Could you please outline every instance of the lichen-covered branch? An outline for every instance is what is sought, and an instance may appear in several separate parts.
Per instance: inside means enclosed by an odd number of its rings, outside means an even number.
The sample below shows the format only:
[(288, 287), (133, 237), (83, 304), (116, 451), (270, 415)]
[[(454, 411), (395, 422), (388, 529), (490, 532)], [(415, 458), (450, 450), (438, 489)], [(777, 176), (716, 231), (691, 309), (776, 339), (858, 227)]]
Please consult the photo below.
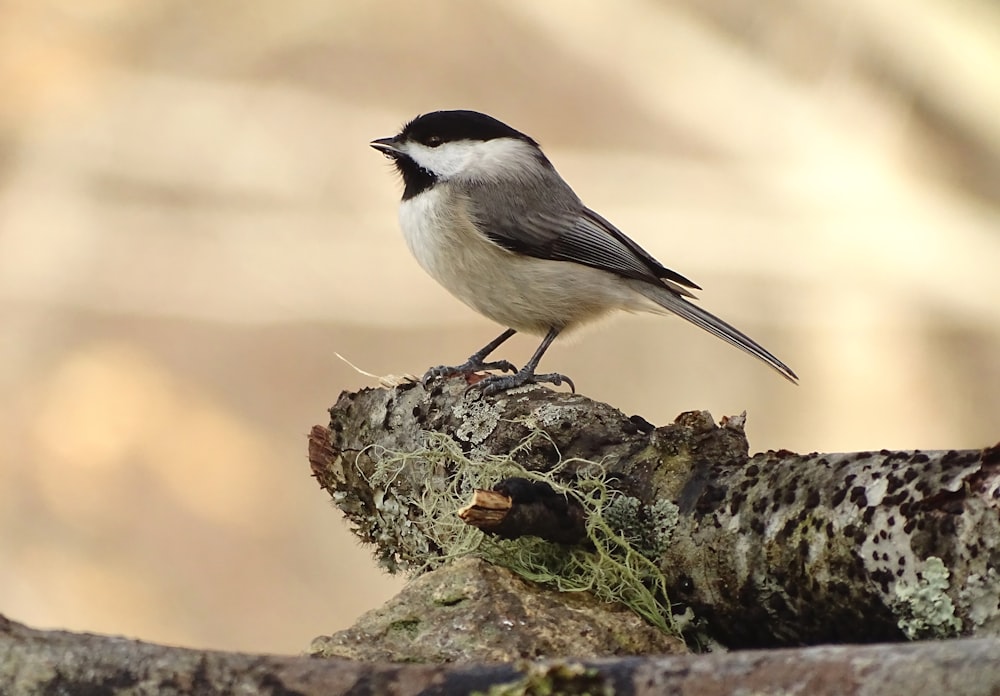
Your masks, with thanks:
[(726, 654), (572, 661), (561, 660), (519, 664), (465, 664), (407, 665), (203, 651), (157, 645), (115, 637), (31, 629), (0, 617), (0, 694), (95, 694), (139, 696), (262, 694), (294, 694), (298, 696), (337, 696), (341, 694), (374, 693), (390, 696), (407, 694), (508, 693), (581, 693), (650, 696), (666, 693), (689, 694), (722, 693), (797, 693), (806, 690), (814, 696), (864, 694), (871, 696), (937, 696), (942, 693), (984, 696), (1000, 691), (1000, 642), (996, 639), (972, 639), (899, 645), (827, 647), (798, 650), (754, 651)]
[(674, 616), (687, 610), (688, 629), (736, 647), (790, 645), (834, 641), (862, 641), (1000, 634), (1000, 448), (944, 452), (875, 452), (800, 455), (785, 451), (749, 456), (741, 418), (725, 419), (717, 426), (707, 413), (684, 413), (672, 424), (660, 428), (582, 396), (531, 388), (487, 398), (455, 380), (434, 383), (429, 391), (418, 385), (344, 393), (331, 411), (330, 428), (315, 428), (309, 442), (314, 475), (387, 567), (418, 570), (437, 566), (445, 558), (494, 548), (489, 537), (463, 524), (456, 514), (476, 488), (489, 490), (508, 477), (543, 481), (585, 511), (591, 549), (576, 548), (578, 562), (589, 552), (602, 569), (627, 556), (626, 569), (611, 570), (620, 579), (638, 578), (654, 599), (672, 602)]

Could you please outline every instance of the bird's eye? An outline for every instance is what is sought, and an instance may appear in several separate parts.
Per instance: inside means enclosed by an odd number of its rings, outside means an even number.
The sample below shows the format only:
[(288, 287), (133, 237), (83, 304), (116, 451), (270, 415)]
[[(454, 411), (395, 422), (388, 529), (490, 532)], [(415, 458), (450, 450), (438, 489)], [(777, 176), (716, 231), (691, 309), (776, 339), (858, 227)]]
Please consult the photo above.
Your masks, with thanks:
[(433, 148), (441, 145), (443, 141), (441, 136), (435, 135), (430, 135), (426, 140), (426, 145)]

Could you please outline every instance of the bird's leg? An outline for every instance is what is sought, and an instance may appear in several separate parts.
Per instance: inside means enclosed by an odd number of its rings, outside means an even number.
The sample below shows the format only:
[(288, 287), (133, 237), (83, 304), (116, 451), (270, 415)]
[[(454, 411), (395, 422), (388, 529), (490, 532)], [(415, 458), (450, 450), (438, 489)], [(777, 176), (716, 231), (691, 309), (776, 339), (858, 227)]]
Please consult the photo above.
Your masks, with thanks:
[(513, 372), (517, 372), (517, 368), (509, 361), (501, 360), (485, 362), (486, 357), (517, 332), (513, 329), (508, 328), (502, 334), (471, 356), (464, 364), (457, 366), (438, 366), (429, 369), (422, 378), (422, 382), (425, 386), (432, 380), (440, 377), (454, 375), (467, 375), (484, 370), (497, 370)]
[(555, 386), (559, 386), (564, 382), (568, 384), (575, 394), (575, 386), (571, 379), (562, 374), (554, 373), (536, 374), (535, 369), (546, 350), (559, 334), (559, 329), (551, 328), (531, 358), (522, 369), (511, 375), (489, 375), (469, 388), (480, 388), (484, 394), (488, 395), (529, 384), (538, 383), (549, 383)]

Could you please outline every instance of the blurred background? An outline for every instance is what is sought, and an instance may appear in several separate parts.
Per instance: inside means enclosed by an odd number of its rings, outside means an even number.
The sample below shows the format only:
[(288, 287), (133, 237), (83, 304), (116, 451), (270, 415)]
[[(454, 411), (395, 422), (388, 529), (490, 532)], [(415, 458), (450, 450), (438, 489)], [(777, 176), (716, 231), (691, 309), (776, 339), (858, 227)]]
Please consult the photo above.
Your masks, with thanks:
[[(541, 367), (571, 375), (582, 393), (663, 425), (685, 410), (708, 409), (717, 418), (747, 410), (751, 450), (841, 451), (888, 448), (978, 448), (1000, 439), (1000, 7), (989, 0), (783, 0), (766, 4), (718, 0), (352, 2), (229, 0), (5, 0), (0, 12), (0, 612), (34, 625), (115, 633), (182, 645), (297, 653), (317, 634), (340, 629), (396, 592), (403, 580), (382, 575), (309, 474), (305, 436), (341, 392), (376, 384), (336, 358), (335, 351), (374, 375), (422, 373), (429, 365), (460, 362), (501, 331), (436, 287), (409, 256), (395, 222), (400, 184), (389, 163), (366, 145), (420, 112), (473, 107), (534, 136), (580, 196), (666, 264), (704, 286), (700, 302), (761, 341), (801, 375), (795, 388), (754, 360), (679, 320), (623, 315), (550, 350)], [(520, 364), (538, 339), (518, 336), (500, 354)]]

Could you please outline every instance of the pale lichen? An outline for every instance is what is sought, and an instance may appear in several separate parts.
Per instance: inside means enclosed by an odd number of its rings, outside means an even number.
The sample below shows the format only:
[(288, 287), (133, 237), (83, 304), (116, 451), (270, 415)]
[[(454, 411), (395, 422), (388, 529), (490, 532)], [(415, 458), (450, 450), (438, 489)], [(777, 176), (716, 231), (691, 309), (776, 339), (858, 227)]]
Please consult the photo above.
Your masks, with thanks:
[(959, 598), (962, 605), (966, 607), (969, 619), (972, 623), (974, 628), (979, 628), (988, 623), (996, 622), (1000, 613), (1000, 578), (995, 568), (989, 567), (985, 575), (977, 573), (970, 575), (967, 579), (965, 585), (959, 592)]
[(962, 628), (962, 621), (956, 616), (954, 604), (948, 593), (950, 573), (940, 558), (931, 556), (926, 559), (915, 583), (897, 583), (895, 591), (899, 627), (910, 640), (952, 637), (958, 634)]
[(480, 398), (476, 399), (468, 395), (457, 403), (453, 410), (453, 414), (461, 423), (455, 431), (455, 436), (459, 439), (472, 445), (479, 445), (496, 429), (500, 415), (503, 410), (497, 402)]

